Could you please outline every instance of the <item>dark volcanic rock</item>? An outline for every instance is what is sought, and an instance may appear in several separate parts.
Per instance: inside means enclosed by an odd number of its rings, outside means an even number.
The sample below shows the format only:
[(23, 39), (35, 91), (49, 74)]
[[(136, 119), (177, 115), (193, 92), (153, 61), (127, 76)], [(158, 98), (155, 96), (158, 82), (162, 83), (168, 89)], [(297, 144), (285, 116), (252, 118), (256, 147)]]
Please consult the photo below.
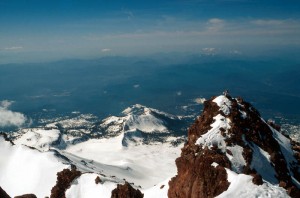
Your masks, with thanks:
[(99, 176), (97, 176), (95, 180), (95, 183), (98, 184), (102, 182)]
[(143, 198), (144, 196), (139, 189), (134, 189), (128, 182), (124, 182), (126, 183), (122, 185), (120, 184), (117, 185), (117, 188), (116, 188), (112, 191), (111, 198)]
[(10, 198), (10, 197), (0, 186), (0, 198)]
[(256, 173), (257, 174), (252, 174), (253, 177), (252, 182), (257, 185), (262, 185), (263, 183), (263, 181), (261, 175), (260, 175)]
[[(176, 164), (178, 168), (178, 175), (169, 182), (170, 189), (168, 193), (168, 197), (188, 197), (192, 198), (197, 197), (214, 197), (218, 195), (228, 188), (229, 184), (227, 180), (227, 174), (224, 167), (230, 167), (230, 163), (228, 159), (216, 151), (211, 150), (207, 149), (202, 150), (196, 155), (188, 148), (183, 148), (184, 155), (176, 160)], [(220, 165), (216, 167), (211, 166), (212, 162), (216, 162)]]
[(81, 175), (81, 172), (76, 170), (75, 166), (74, 168), (73, 166), (72, 169), (65, 169), (62, 171), (57, 173), (57, 180), (56, 184), (52, 189), (50, 198), (65, 198), (65, 192), (70, 186), (73, 180), (74, 180)]
[[(270, 160), (275, 173), (275, 179), (269, 182), (280, 185), (287, 190), (288, 194), (293, 197), (299, 197), (299, 190), (292, 181), (291, 175), (300, 182), (299, 165), (299, 160), (294, 159), (292, 163), (285, 158), (286, 148), (282, 148), (278, 130), (280, 130), (279, 126), (272, 122), (271, 126), (262, 119), (258, 111), (249, 103), (240, 98), (233, 98), (228, 95), (219, 97), (214, 102), (215, 96), (204, 103), (203, 113), (197, 118), (195, 122), (188, 131), (188, 140), (183, 149), (180, 157), (176, 159), (176, 163), (178, 171), (177, 175), (169, 182), (169, 186), (168, 196), (174, 198), (178, 197), (183, 198), (187, 197), (192, 198), (197, 198), (214, 197), (225, 191), (230, 185), (227, 179), (227, 173), (225, 168), (241, 173), (252, 175), (254, 184), (259, 185), (263, 184), (263, 179), (267, 181), (270, 178), (263, 178), (259, 171), (255, 170), (252, 163), (254, 154), (260, 149), (266, 152), (270, 155)], [(217, 115), (221, 118), (221, 122), (231, 125), (228, 127), (221, 127), (217, 128), (218, 138), (205, 140), (203, 144), (196, 141), (211, 129)], [(233, 156), (232, 152), (227, 148), (237, 146), (242, 148), (242, 154), (246, 163), (245, 165), (234, 169), (232, 164), (228, 156)], [(222, 104), (215, 102), (220, 100)], [(268, 161), (266, 165), (270, 166)]]
[(15, 198), (37, 198), (36, 195), (32, 194), (25, 194), (23, 195), (13, 197)]

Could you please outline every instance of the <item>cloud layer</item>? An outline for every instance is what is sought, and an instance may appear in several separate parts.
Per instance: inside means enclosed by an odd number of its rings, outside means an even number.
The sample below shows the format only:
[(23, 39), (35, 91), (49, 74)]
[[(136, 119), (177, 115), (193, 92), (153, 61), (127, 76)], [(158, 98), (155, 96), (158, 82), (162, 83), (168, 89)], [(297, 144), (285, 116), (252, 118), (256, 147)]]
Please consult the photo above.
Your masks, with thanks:
[(5, 100), (0, 102), (0, 127), (19, 127), (23, 125), (27, 120), (27, 118), (23, 114), (18, 112), (14, 112), (8, 109), (11, 105), (14, 102), (6, 100)]

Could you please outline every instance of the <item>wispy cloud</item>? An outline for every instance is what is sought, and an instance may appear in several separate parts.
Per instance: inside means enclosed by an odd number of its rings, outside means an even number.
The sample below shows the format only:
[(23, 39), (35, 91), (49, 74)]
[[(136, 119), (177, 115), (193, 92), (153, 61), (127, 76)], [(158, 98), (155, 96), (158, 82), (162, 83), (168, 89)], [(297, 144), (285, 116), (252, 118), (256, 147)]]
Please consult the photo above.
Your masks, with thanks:
[(217, 31), (221, 30), (225, 25), (225, 21), (221, 19), (217, 18), (212, 18), (208, 20), (207, 25), (207, 30), (210, 31), (216, 32)]
[(18, 112), (14, 112), (8, 109), (11, 105), (14, 102), (6, 100), (5, 100), (0, 102), (0, 127), (9, 127), (14, 126), (19, 127), (23, 125), (27, 120), (27, 118), (23, 114)]
[(85, 42), (95, 46), (95, 50), (100, 46), (106, 46), (106, 48), (101, 50), (102, 54), (105, 55), (111, 50), (108, 49), (114, 49), (114, 54), (121, 55), (125, 54), (127, 55), (148, 54), (162, 52), (175, 52), (179, 51), (190, 52), (199, 52), (206, 55), (221, 54), (241, 55), (257, 54), (267, 51), (271, 51), (275, 48), (284, 49), (280, 47), (293, 46), (300, 44), (299, 33), (300, 35), (300, 20), (292, 19), (255, 19), (235, 19), (235, 20), (216, 18), (212, 18), (205, 20), (190, 20), (185, 23), (183, 19), (169, 19), (161, 18), (162, 22), (153, 24), (152, 28), (140, 31), (130, 30), (118, 33), (113, 32), (109, 33), (96, 32), (88, 34), (82, 38)]
[(230, 50), (229, 53), (235, 55), (242, 55), (242, 52), (238, 50), (234, 49), (236, 50)]
[(280, 25), (285, 23), (285, 21), (283, 20), (271, 20), (260, 19), (256, 20), (250, 21), (252, 22), (250, 23), (261, 26), (265, 26), (268, 25), (266, 26), (273, 25)]
[(21, 46), (13, 46), (11, 47), (7, 47), (3, 49), (9, 51), (14, 51), (23, 49), (23, 47)]
[(106, 53), (106, 52), (110, 52), (112, 50), (108, 48), (103, 48), (105, 49), (101, 49), (101, 52)]
[[(132, 13), (124, 11), (115, 18), (91, 20), (89, 23), (78, 21), (79, 26), (65, 26), (69, 31), (72, 30), (71, 37), (66, 33), (57, 35), (52, 37), (47, 35), (47, 38), (38, 36), (22, 40), (22, 44), (15, 44), (15, 46), (9, 47), (13, 42), (0, 38), (2, 45), (0, 55), (5, 56), (14, 61), (15, 61), (17, 56), (14, 56), (13, 52), (20, 52), (30, 51), (26, 54), (16, 53), (19, 56), (31, 56), (35, 59), (44, 56), (36, 56), (37, 53), (49, 57), (53, 54), (53, 57), (68, 56), (94, 57), (110, 55), (123, 55), (127, 56), (134, 55), (145, 55), (163, 52), (196, 52), (213, 54), (214, 53), (210, 48), (218, 49), (217, 53), (241, 54), (233, 49), (236, 49), (246, 56), (250, 53), (259, 54), (263, 51), (273, 51), (274, 47), (278, 49), (283, 49), (288, 47), (292, 48), (300, 44), (300, 20), (295, 18), (225, 18), (217, 17), (192, 19), (187, 17), (175, 15), (161, 15), (152, 20), (148, 18), (140, 17), (138, 12), (129, 22), (126, 17), (127, 15), (132, 17)], [(64, 43), (52, 42), (58, 39), (63, 39)], [(81, 27), (80, 24), (87, 26)], [(257, 49), (261, 50), (259, 53)]]
[(134, 16), (133, 12), (129, 10), (123, 9), (123, 13), (126, 15), (128, 20), (132, 19)]

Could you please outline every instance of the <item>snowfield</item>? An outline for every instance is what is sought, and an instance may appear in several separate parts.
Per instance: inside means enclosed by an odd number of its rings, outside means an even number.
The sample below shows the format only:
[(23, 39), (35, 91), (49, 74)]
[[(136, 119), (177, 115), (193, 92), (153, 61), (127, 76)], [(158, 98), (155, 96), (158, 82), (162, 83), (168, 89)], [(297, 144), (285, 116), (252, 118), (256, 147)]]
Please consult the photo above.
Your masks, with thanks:
[(34, 193), (38, 197), (42, 197), (49, 196), (52, 188), (56, 182), (56, 173), (70, 166), (63, 164), (54, 156), (52, 152), (40, 152), (22, 145), (13, 145), (9, 142), (5, 141), (1, 135), (0, 137), (0, 154), (1, 152), (0, 161), (0, 185), (9, 195), (13, 197), (19, 195), (30, 193)]
[(60, 131), (56, 129), (48, 130), (43, 129), (39, 128), (33, 128), (31, 129), (26, 129), (22, 130), (22, 134), (19, 138), (14, 141), (15, 144), (22, 144), (31, 147), (33, 147), (41, 151), (48, 151), (53, 143), (54, 142), (58, 140), (60, 133)]
[[(121, 179), (125, 178), (128, 181), (140, 185), (144, 188), (147, 188), (153, 186), (158, 183), (163, 181), (167, 178), (171, 177), (176, 174), (177, 168), (176, 170), (175, 159), (180, 155), (182, 144), (175, 147), (171, 145), (171, 141), (163, 143), (157, 143), (148, 145), (142, 144), (126, 147), (122, 146), (123, 134), (114, 138), (104, 139), (94, 139), (68, 147), (63, 154), (65, 155), (72, 154), (84, 158), (87, 160), (93, 160), (94, 163), (98, 162), (109, 166), (102, 173), (116, 176)], [(119, 168), (120, 171), (116, 172), (114, 168)]]
[(84, 198), (97, 198), (101, 197), (105, 198), (105, 197), (109, 198), (111, 195), (111, 191), (118, 186), (115, 182), (108, 181), (101, 178), (102, 181), (103, 179), (103, 183), (96, 184), (95, 180), (98, 175), (93, 173), (88, 173), (82, 175), (74, 181), (73, 182), (71, 186), (66, 192), (66, 198), (73, 198), (77, 197)]

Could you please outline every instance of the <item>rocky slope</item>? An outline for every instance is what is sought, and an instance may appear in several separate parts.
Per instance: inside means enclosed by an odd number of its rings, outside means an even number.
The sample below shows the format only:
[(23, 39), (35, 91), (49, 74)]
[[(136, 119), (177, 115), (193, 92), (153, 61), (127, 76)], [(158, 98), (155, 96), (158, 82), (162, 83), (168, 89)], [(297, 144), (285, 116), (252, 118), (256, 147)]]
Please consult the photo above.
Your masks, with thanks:
[(183, 149), (180, 157), (176, 159), (176, 163), (178, 171), (177, 175), (170, 180), (169, 185), (168, 197), (188, 197), (192, 198), (215, 197), (253, 197), (257, 196), (266, 197), (287, 197), (288, 195), (292, 197), (300, 197), (299, 184), (300, 179), (299, 168), (299, 161), (294, 157), (295, 153), (292, 149), (290, 139), (282, 135), (278, 130), (279, 128), (269, 124), (264, 121), (257, 110), (251, 105), (240, 98), (233, 98), (227, 94), (212, 98), (204, 103), (204, 109), (201, 115), (189, 129), (188, 134), (188, 140)]

